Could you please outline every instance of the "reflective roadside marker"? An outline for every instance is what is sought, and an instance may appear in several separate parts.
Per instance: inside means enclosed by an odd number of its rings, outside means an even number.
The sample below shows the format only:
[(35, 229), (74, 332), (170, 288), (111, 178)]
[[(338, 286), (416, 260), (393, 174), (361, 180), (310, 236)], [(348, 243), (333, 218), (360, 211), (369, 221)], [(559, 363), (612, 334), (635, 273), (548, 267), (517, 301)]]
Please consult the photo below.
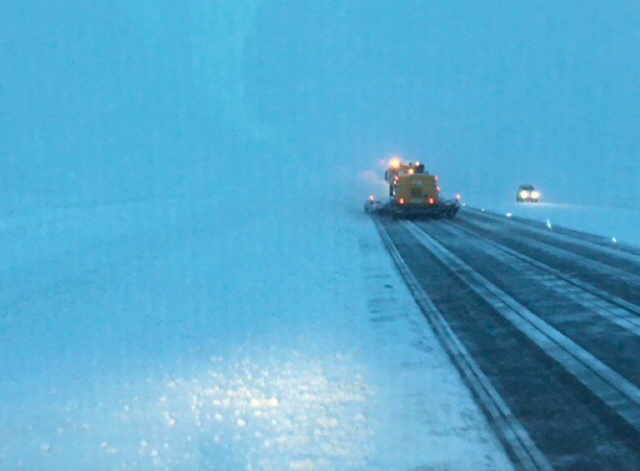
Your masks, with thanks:
[(612, 243), (616, 244), (618, 241), (616, 237), (612, 237)]
[(549, 230), (550, 229), (551, 231), (552, 227), (552, 224), (550, 220), (547, 220), (546, 224)]
[(483, 212), (485, 212), (485, 209), (483, 208), (480, 210)]
[(511, 213), (507, 213), (506, 216), (508, 218), (510, 218), (514, 215)]

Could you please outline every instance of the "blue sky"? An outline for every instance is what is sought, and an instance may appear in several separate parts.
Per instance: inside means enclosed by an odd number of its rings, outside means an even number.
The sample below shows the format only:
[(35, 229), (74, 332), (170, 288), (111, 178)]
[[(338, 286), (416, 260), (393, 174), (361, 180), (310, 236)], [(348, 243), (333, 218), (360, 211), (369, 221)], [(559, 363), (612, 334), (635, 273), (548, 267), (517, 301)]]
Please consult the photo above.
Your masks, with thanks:
[(640, 31), (636, 26), (640, 5), (633, 1), (600, 2), (558, 1), (405, 1), (367, 0), (192, 2), (185, 4), (170, 1), (52, 2), (41, 0), (7, 0), (0, 5), (0, 151), (3, 193), (22, 194), (37, 191), (88, 198), (137, 193), (169, 193), (218, 180), (219, 169), (240, 163), (253, 185), (280, 191), (274, 161), (287, 162), (299, 187), (319, 190), (330, 180), (348, 187), (351, 178), (378, 158), (397, 153), (422, 159), (460, 192), (510, 194), (519, 182), (536, 182), (555, 200), (592, 203), (624, 199), (627, 205), (639, 200), (640, 160), (638, 130), (640, 126)]

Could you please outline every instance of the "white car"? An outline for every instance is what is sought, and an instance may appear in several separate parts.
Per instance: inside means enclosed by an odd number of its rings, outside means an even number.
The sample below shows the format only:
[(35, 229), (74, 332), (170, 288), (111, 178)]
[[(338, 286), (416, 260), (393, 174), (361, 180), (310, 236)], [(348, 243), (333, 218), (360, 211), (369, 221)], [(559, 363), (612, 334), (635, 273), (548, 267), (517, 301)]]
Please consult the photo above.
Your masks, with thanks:
[(533, 185), (527, 184), (525, 185), (521, 185), (518, 189), (516, 199), (518, 203), (524, 202), (531, 203), (535, 203), (539, 202), (541, 196), (540, 192), (535, 189)]

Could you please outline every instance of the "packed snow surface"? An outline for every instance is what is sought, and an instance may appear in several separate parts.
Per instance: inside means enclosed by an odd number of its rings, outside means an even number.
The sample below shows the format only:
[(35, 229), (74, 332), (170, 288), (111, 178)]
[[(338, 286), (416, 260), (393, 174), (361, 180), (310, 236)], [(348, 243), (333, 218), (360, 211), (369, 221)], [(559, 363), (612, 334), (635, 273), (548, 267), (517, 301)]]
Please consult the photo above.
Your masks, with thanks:
[(0, 470), (96, 471), (109, 470), (410, 470), (421, 469), (494, 470), (511, 469), (502, 449), (399, 278), (371, 220), (356, 210), (329, 205), (270, 212), (248, 207), (239, 212), (218, 202), (173, 199), (62, 207), (33, 207), (27, 211), (5, 212), (0, 225), (2, 243), (0, 303)]

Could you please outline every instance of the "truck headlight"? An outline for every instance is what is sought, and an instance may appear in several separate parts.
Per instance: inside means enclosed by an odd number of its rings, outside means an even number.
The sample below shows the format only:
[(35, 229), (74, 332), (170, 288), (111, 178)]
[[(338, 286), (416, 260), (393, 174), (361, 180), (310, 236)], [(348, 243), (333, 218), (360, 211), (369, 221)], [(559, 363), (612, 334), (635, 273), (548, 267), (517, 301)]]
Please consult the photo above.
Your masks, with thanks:
[(538, 199), (539, 199), (541, 195), (540, 194), (538, 191), (533, 191), (531, 194), (531, 196), (532, 198), (537, 200)]
[(520, 198), (523, 199), (528, 199), (530, 196), (530, 192), (525, 190), (524, 190), (520, 192)]

